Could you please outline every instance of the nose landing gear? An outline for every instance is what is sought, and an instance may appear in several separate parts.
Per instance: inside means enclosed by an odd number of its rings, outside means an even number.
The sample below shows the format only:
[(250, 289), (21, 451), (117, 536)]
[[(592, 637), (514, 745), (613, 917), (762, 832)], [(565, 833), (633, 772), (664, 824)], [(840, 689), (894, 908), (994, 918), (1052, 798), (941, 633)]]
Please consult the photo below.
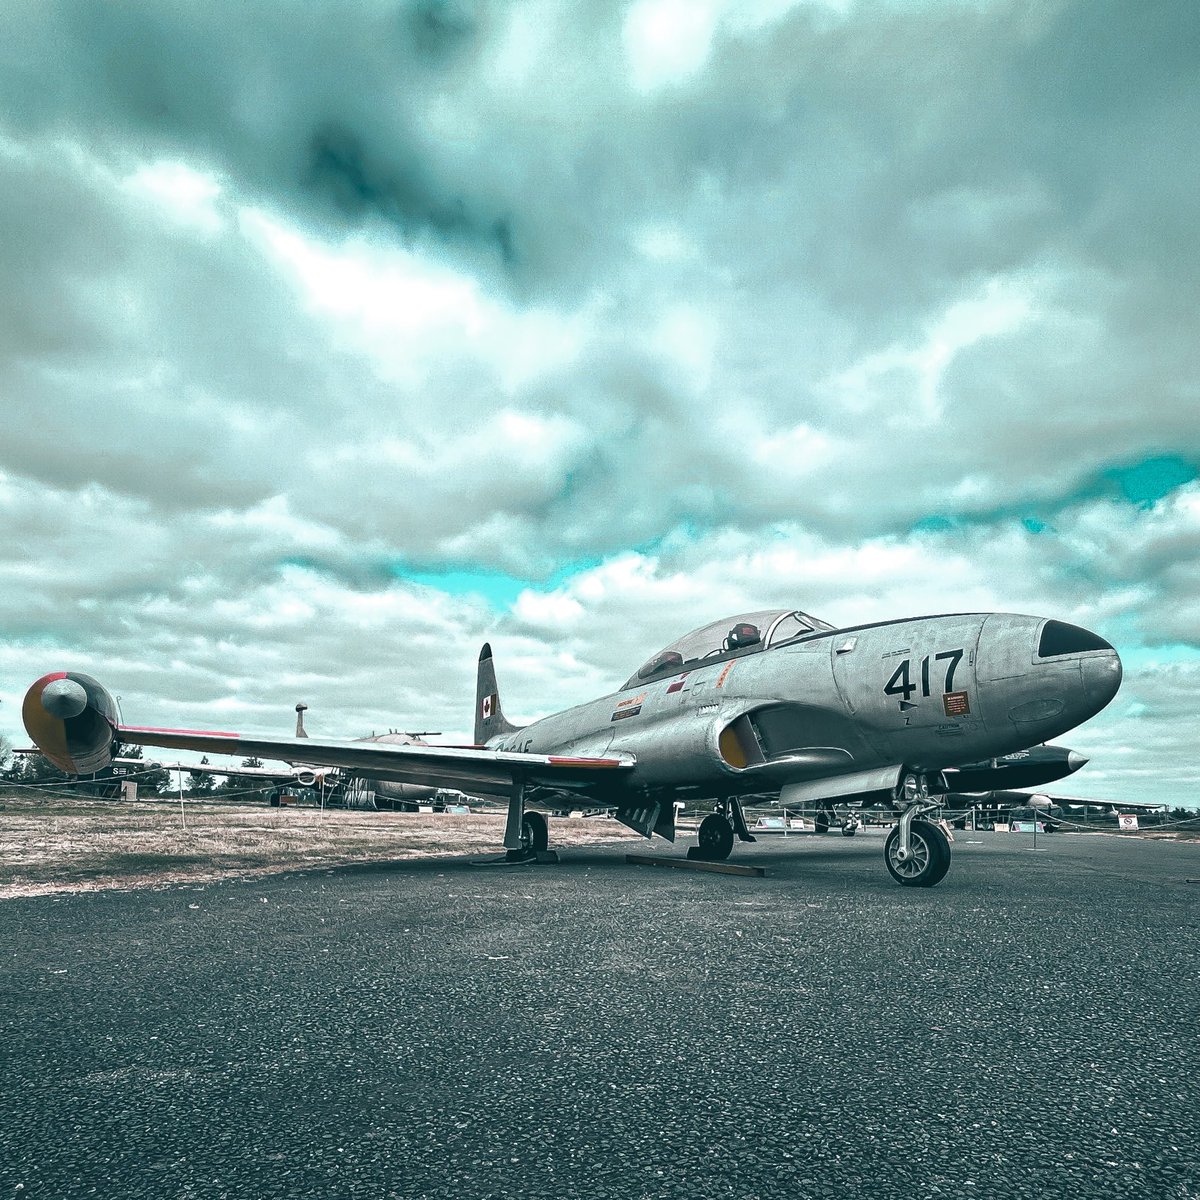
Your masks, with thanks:
[(918, 887), (932, 887), (941, 881), (949, 870), (951, 855), (949, 840), (943, 830), (936, 824), (918, 818), (939, 808), (929, 797), (928, 781), (924, 776), (905, 775), (897, 790), (896, 802), (905, 804), (896, 827), (888, 834), (884, 849), (885, 864), (892, 877), (903, 886)]

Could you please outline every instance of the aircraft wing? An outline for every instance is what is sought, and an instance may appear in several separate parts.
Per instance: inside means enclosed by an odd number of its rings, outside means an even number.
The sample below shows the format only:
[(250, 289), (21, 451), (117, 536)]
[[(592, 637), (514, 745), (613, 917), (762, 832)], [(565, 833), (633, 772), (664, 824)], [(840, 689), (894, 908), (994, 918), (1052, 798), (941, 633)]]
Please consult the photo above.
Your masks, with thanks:
[(1115, 813), (1125, 811), (1162, 811), (1171, 807), (1169, 803), (1158, 802), (1101, 800), (1054, 796), (1050, 798), (1058, 806), (1083, 807), (1094, 809), (1101, 809)]
[[(115, 733), (121, 742), (181, 750), (260, 758), (339, 768), (367, 777), (459, 791), (469, 794), (508, 797), (516, 781), (587, 794), (619, 788), (624, 774), (636, 764), (633, 756), (591, 757), (534, 754), (466, 747), (288, 738), (267, 738), (220, 732), (117, 726)], [(248, 770), (231, 767), (222, 773), (243, 774)]]

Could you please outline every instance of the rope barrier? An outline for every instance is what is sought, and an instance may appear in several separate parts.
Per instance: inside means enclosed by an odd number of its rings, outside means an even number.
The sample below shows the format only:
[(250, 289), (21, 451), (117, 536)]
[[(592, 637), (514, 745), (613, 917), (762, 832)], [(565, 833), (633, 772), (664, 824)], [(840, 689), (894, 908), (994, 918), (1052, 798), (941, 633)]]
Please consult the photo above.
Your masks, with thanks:
[(1134, 838), (1144, 838), (1153, 833), (1164, 831), (1194, 827), (1200, 830), (1200, 814), (1193, 818), (1182, 818), (1168, 822), (1156, 822), (1153, 826), (1146, 829), (1126, 830), (1108, 830), (1096, 828), (1094, 824), (1079, 821), (1063, 816), (1040, 815), (1044, 810), (1037, 809), (1037, 818), (1045, 825), (1051, 822), (1057, 827), (1067, 826), (1099, 836)]

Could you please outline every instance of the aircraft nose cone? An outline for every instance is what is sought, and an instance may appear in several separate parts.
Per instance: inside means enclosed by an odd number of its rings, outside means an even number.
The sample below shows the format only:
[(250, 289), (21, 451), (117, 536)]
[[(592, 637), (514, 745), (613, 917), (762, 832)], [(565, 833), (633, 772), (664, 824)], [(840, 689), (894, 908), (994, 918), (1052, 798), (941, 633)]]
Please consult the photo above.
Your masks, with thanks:
[(1085, 690), (1089, 700), (1098, 711), (1108, 704), (1118, 692), (1123, 676), (1123, 668), (1117, 651), (1111, 650), (1107, 653), (1086, 658), (1081, 663)]
[(63, 678), (47, 684), (41, 693), (41, 704), (50, 715), (60, 720), (66, 720), (78, 716), (87, 706), (88, 698), (85, 689), (77, 682), (68, 678)]
[(1067, 757), (1068, 773), (1073, 773), (1086, 765), (1089, 759), (1075, 751), (1070, 750)]

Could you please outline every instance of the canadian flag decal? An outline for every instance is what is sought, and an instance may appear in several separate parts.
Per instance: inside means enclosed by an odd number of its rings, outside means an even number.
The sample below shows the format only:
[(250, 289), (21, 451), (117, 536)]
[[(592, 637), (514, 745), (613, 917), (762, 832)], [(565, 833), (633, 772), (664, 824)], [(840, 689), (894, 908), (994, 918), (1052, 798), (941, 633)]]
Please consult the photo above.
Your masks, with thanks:
[(484, 697), (481, 710), (483, 719), (489, 719), (493, 714), (495, 706), (496, 697), (494, 694)]

